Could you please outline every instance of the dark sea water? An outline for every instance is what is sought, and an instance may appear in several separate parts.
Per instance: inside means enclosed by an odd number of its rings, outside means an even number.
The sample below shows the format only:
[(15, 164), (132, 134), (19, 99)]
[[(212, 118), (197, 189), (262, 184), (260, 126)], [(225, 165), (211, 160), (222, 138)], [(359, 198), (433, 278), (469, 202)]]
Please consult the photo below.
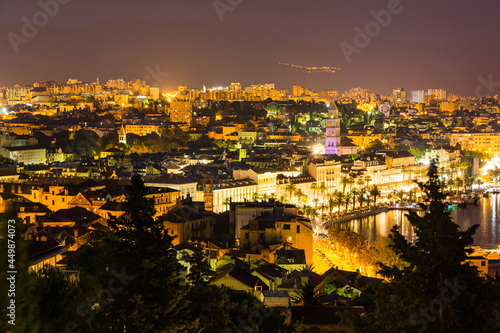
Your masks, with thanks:
[[(450, 211), (452, 219), (464, 230), (475, 224), (480, 225), (474, 237), (474, 245), (480, 246), (484, 248), (496, 248), (500, 243), (500, 194), (490, 195), (490, 198), (481, 198), (476, 205), (468, 205), (467, 208), (455, 208)], [(401, 227), (400, 231), (406, 236), (408, 240), (412, 241), (414, 237), (414, 233), (405, 216), (406, 212), (402, 211), (391, 211), (373, 216), (346, 222), (352, 229), (366, 238), (371, 242), (375, 240), (378, 235), (387, 236), (393, 226), (397, 224)]]

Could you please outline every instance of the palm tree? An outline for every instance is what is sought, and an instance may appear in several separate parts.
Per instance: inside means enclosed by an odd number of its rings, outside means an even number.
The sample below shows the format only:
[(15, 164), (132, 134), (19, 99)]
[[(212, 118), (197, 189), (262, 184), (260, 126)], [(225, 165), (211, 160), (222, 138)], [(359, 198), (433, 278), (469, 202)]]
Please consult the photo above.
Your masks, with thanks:
[(360, 185), (360, 187), (362, 190), (365, 184), (365, 181), (363, 177), (361, 177), (357, 179), (356, 183), (359, 187)]
[(286, 185), (285, 190), (285, 191), (289, 193), (289, 201), (291, 202), (292, 200), (292, 196), (295, 192), (297, 189), (296, 185), (292, 182), (290, 182)]
[(323, 196), (327, 190), (327, 187), (325, 186), (325, 182), (321, 182), (321, 183), (318, 187), (318, 191), (321, 196), (323, 197)]
[(372, 177), (370, 176), (365, 176), (364, 179), (367, 186), (369, 186), (372, 180)]
[(374, 206), (376, 206), (377, 202), (377, 197), (380, 196), (380, 190), (379, 190), (377, 185), (375, 183), (371, 188), (369, 193), (371, 194), (369, 195), (373, 197)]
[(333, 209), (335, 205), (335, 200), (333, 196), (329, 196), (328, 201), (328, 208), (329, 214), (328, 214), (331, 218), (332, 216)]
[(310, 189), (313, 190), (313, 199), (316, 198), (316, 190), (318, 189), (318, 185), (317, 182), (313, 182), (310, 186)]
[(295, 304), (299, 303), (301, 300), (305, 306), (316, 305), (322, 305), (326, 303), (324, 296), (320, 295), (314, 290), (314, 286), (308, 283), (302, 286), (298, 289), (293, 292), (291, 299), (292, 303)]
[(361, 192), (358, 196), (358, 200), (360, 204), (361, 210), (363, 207), (363, 203), (367, 201), (366, 200), (364, 196), (364, 192)]
[(303, 212), (305, 216), (309, 217), (310, 216), (311, 208), (309, 205), (304, 205), (302, 208), (302, 212)]
[(403, 203), (405, 192), (402, 190), (395, 190), (394, 193), (395, 198), (398, 198), (401, 205)]
[(341, 192), (337, 190), (335, 190), (334, 195), (334, 199), (335, 203), (337, 206), (337, 212), (339, 216), (340, 214), (340, 208), (344, 202), (344, 194)]
[(349, 192), (345, 194), (344, 198), (345, 202), (344, 200), (345, 206), (345, 210), (346, 214), (348, 210), (348, 205), (352, 197), (352, 192)]
[(254, 192), (252, 195), (252, 201), (256, 201), (258, 200), (260, 195), (259, 194), (258, 192)]
[(224, 199), (223, 202), (224, 207), (228, 206), (228, 210), (231, 202), (231, 199), (232, 198), (228, 197)]
[(416, 190), (412, 188), (412, 190), (411, 188), (408, 194), (409, 198), (410, 205), (411, 204), (412, 204), (414, 200), (412, 199), (414, 199)]
[(352, 211), (354, 212), (355, 210), (355, 206), (358, 195), (362, 192), (360, 191), (355, 188), (351, 190), (352, 198), (352, 205), (353, 203)]
[(319, 204), (319, 200), (320, 199), (316, 198), (314, 200), (313, 198), (313, 203), (315, 208), (317, 208), (317, 207)]
[(311, 208), (310, 214), (309, 217), (313, 218), (318, 217), (318, 213), (316, 209), (315, 208)]
[(321, 212), (321, 217), (323, 217), (323, 213), (324, 211), (327, 207), (328, 206), (324, 203), (323, 202), (320, 206)]
[(348, 183), (350, 187), (351, 190), (352, 187), (355, 183), (355, 179), (353, 177), (349, 177), (348, 179)]
[(340, 183), (342, 186), (342, 194), (345, 194), (346, 186), (350, 183), (349, 178), (350, 177), (343, 176), (340, 181)]
[(298, 202), (302, 202), (303, 199), (305, 195), (302, 190), (303, 189), (298, 189), (295, 191), (295, 195), (298, 201)]
[(492, 181), (496, 183), (500, 177), (500, 169), (497, 167), (495, 167), (495, 168), (489, 171), (489, 176), (491, 177)]

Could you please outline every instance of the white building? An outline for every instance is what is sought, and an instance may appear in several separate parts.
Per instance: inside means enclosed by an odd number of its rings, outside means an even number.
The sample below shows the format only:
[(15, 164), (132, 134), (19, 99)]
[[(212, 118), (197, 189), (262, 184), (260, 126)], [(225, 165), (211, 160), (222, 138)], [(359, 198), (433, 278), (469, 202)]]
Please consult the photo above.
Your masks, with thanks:
[(17, 163), (23, 163), (27, 165), (32, 164), (46, 164), (46, 149), (38, 146), (23, 146), (21, 147), (0, 147), (0, 155), (13, 160)]
[(428, 89), (428, 95), (432, 95), (436, 98), (435, 99), (441, 100), (445, 100), (447, 96), (447, 92), (445, 90), (441, 89)]
[(260, 168), (253, 168), (246, 170), (233, 170), (233, 177), (235, 180), (250, 179), (257, 183), (258, 187), (258, 192), (261, 196), (262, 194), (271, 195), (272, 193), (276, 194), (277, 172), (273, 170)]
[(424, 102), (425, 90), (413, 90), (411, 93), (412, 97), (411, 98), (412, 103), (422, 103)]
[[(211, 191), (212, 211), (216, 213), (220, 213), (229, 209), (228, 202), (245, 202), (254, 200), (254, 194), (257, 193), (258, 184), (250, 179), (241, 179), (239, 180), (232, 180), (230, 181), (212, 184)], [(206, 201), (205, 192), (206, 188), (205, 185), (199, 187), (198, 195), (196, 201)]]

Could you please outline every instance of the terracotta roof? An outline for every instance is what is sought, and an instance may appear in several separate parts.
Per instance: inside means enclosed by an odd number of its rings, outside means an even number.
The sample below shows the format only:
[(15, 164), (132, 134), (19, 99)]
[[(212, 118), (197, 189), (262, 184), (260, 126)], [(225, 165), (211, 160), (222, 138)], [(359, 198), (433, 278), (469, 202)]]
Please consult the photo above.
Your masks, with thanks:
[(28, 146), (10, 147), (2, 147), (9, 151), (20, 151), (31, 150), (44, 149), (46, 148), (36, 145), (31, 145), (33, 146)]
[(76, 222), (74, 223), (81, 222), (90, 223), (100, 218), (100, 216), (91, 212), (84, 208), (76, 206), (72, 208), (59, 210), (48, 216), (43, 220), (50, 222)]
[(253, 270), (255, 272), (267, 277), (280, 278), (286, 273), (287, 273), (287, 270), (277, 265), (271, 263), (267, 263), (267, 264), (262, 265)]
[(99, 210), (112, 211), (124, 211), (124, 209), (122, 206), (122, 202), (111, 201), (107, 201), (106, 203), (99, 208)]
[(179, 175), (173, 174), (166, 174), (147, 182), (147, 184), (168, 184), (181, 185), (185, 184), (198, 183), (195, 181)]
[(241, 282), (249, 287), (253, 289), (256, 286), (261, 286), (263, 290), (268, 290), (269, 288), (262, 280), (243, 269), (237, 266), (234, 266), (222, 272), (215, 277), (215, 281), (223, 278), (228, 275)]

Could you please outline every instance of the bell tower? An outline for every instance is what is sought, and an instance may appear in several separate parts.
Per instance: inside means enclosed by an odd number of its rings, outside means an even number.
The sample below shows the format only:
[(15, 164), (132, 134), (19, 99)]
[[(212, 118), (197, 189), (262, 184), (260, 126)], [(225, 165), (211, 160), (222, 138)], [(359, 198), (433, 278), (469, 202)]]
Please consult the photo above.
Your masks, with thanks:
[(203, 186), (204, 191), (203, 195), (204, 207), (206, 211), (213, 211), (213, 185), (210, 179), (208, 179), (206, 183)]
[(126, 139), (126, 132), (124, 127), (123, 124), (122, 125), (119, 132), (119, 143), (127, 144)]
[(338, 115), (339, 111), (336, 105), (335, 101), (332, 100), (328, 109), (328, 117), (326, 120), (325, 148), (325, 154), (334, 155), (340, 155), (340, 138), (341, 140), (340, 131), (340, 120)]

